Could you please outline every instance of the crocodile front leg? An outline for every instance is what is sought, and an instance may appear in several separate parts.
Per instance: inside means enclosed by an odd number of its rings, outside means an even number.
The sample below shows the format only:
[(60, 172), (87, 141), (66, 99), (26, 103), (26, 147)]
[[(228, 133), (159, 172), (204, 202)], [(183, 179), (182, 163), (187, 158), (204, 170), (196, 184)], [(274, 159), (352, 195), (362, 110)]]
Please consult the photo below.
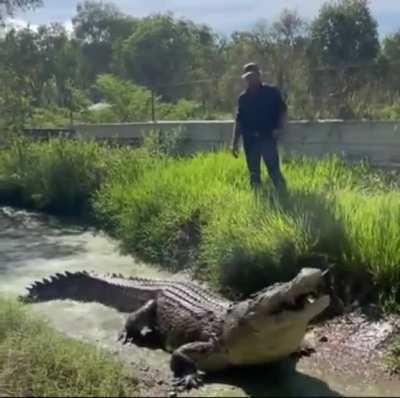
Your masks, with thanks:
[(185, 389), (198, 388), (203, 384), (203, 380), (204, 372), (199, 371), (198, 364), (202, 362), (208, 362), (213, 355), (217, 355), (217, 346), (216, 341), (211, 341), (207, 342), (194, 342), (182, 346), (173, 352), (171, 359), (170, 365), (174, 375), (174, 386), (181, 387)]
[(155, 300), (151, 300), (142, 307), (129, 315), (126, 321), (124, 329), (120, 332), (118, 340), (124, 344), (131, 343), (144, 343), (147, 336), (155, 333), (156, 325), (156, 320), (155, 316), (156, 312), (156, 307), (157, 305)]

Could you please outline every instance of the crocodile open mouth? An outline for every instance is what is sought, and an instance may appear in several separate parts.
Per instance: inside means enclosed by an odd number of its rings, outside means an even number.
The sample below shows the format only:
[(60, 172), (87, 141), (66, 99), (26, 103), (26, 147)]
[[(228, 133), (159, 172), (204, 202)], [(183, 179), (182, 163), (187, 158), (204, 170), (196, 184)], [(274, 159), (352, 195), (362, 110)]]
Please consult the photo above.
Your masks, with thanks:
[(315, 303), (322, 295), (316, 292), (309, 292), (311, 293), (302, 294), (293, 299), (282, 302), (273, 312), (273, 315), (283, 311), (300, 311), (304, 309), (307, 305), (311, 305)]
[(300, 310), (304, 308), (307, 304), (312, 304), (317, 300), (319, 295), (313, 292), (311, 293), (301, 295), (295, 299), (293, 303), (286, 303), (287, 307), (287, 308), (284, 309), (295, 310)]
[[(324, 292), (326, 285), (324, 281), (325, 276), (332, 270), (329, 268), (319, 273), (320, 277), (315, 279), (308, 286), (304, 288), (304, 291), (300, 286), (300, 291), (298, 291), (291, 296), (283, 302), (280, 309), (290, 311), (300, 311), (305, 309), (308, 307), (317, 306), (320, 301), (324, 301)], [(314, 270), (314, 274), (318, 276), (318, 271), (316, 274)]]
[(251, 296), (249, 301), (250, 306), (249, 313), (269, 315), (279, 316), (283, 313), (291, 313), (293, 317), (288, 319), (311, 319), (326, 309), (330, 303), (330, 297), (327, 293), (326, 282), (324, 277), (329, 270), (322, 271), (314, 268), (303, 268), (297, 276), (288, 282), (274, 284)]

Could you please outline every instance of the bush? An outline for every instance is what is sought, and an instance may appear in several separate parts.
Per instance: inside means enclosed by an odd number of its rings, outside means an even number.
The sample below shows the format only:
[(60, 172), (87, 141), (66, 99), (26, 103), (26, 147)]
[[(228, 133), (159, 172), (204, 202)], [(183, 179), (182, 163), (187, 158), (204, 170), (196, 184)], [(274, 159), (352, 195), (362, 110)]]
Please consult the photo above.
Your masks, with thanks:
[(47, 108), (35, 108), (32, 113), (30, 124), (32, 127), (45, 128), (64, 128), (69, 126), (71, 122), (70, 113), (68, 109), (52, 106)]
[(22, 138), (14, 139), (9, 148), (2, 153), (0, 168), (0, 191), (7, 191), (20, 204), (42, 210), (49, 210), (69, 214), (79, 213), (87, 205), (89, 198), (99, 186), (103, 175), (107, 169), (106, 165), (108, 153), (104, 148), (95, 143), (61, 139), (54, 139), (44, 143), (33, 142)]
[(43, 322), (28, 315), (22, 307), (9, 301), (0, 300), (0, 365), (0, 395), (11, 396), (51, 396), (60, 397), (71, 396), (94, 397), (101, 396), (105, 397), (110, 396), (125, 397), (135, 394), (135, 381), (129, 378), (122, 364), (113, 359), (111, 355), (96, 349), (86, 344), (63, 337), (43, 324)]
[[(151, 91), (144, 87), (136, 85), (129, 81), (121, 79), (116, 76), (108, 74), (98, 76), (95, 87), (102, 99), (107, 103), (111, 105), (111, 108), (98, 111), (87, 112), (81, 116), (86, 117), (88, 121), (100, 123), (146, 121), (151, 120), (152, 116), (152, 95)], [(159, 97), (155, 95), (154, 100), (155, 111), (157, 120), (185, 120), (195, 118), (201, 116), (201, 105), (197, 102), (184, 99), (174, 102), (165, 102)]]
[(179, 152), (180, 147), (184, 140), (184, 136), (183, 127), (172, 129), (166, 131), (154, 129), (149, 130), (144, 133), (144, 139), (143, 146), (147, 152), (151, 155), (159, 157), (160, 156), (176, 156)]

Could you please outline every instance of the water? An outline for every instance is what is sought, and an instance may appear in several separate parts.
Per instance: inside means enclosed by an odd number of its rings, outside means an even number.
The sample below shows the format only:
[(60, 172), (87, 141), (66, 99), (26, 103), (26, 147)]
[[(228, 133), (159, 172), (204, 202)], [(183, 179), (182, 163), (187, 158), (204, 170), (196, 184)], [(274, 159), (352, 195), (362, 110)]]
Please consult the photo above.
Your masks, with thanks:
[[(93, 230), (64, 223), (52, 217), (8, 208), (0, 208), (0, 295), (13, 297), (23, 293), (26, 286), (33, 281), (58, 272), (83, 270), (101, 272), (120, 272), (126, 275), (173, 279), (179, 277), (170, 275), (157, 269), (135, 261), (132, 257), (119, 254), (116, 242), (102, 234), (95, 234)], [(218, 396), (314, 396), (362, 395), (366, 396), (387, 395), (396, 396), (400, 390), (385, 383), (381, 385), (369, 385), (366, 381), (326, 374), (323, 369), (311, 369), (301, 366), (296, 369), (288, 361), (276, 366), (242, 371), (231, 371), (224, 375), (213, 377), (203, 389), (189, 395)], [(68, 336), (88, 341), (109, 350), (133, 366), (140, 378), (147, 378), (155, 380), (167, 380), (170, 376), (168, 363), (170, 355), (160, 350), (151, 350), (134, 346), (123, 347), (116, 342), (118, 333), (124, 322), (125, 316), (111, 309), (95, 304), (84, 304), (67, 301), (46, 303), (32, 306), (33, 310), (50, 323), (54, 327)], [(155, 388), (143, 386), (142, 394), (157, 395), (162, 387)]]

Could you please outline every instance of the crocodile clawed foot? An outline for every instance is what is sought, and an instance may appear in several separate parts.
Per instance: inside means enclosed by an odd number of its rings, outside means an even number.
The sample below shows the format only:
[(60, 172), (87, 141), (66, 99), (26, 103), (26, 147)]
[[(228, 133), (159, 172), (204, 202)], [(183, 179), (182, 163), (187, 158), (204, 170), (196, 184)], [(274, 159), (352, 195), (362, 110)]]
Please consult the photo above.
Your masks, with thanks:
[(193, 388), (197, 388), (201, 387), (204, 383), (204, 378), (205, 374), (200, 371), (195, 372), (197, 373), (191, 373), (179, 378), (175, 378), (173, 381), (173, 386), (178, 388), (181, 390), (189, 390)]

